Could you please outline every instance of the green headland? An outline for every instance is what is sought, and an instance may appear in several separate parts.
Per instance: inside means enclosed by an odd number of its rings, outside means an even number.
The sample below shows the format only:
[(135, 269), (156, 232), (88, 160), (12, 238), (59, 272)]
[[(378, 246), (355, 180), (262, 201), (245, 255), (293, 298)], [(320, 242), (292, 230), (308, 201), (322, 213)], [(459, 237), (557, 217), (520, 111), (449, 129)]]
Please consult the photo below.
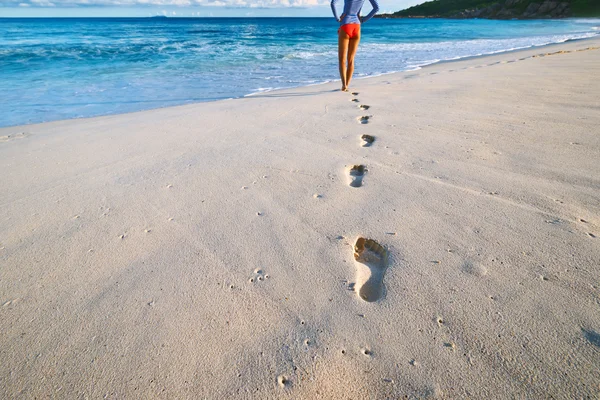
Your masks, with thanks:
[(433, 0), (390, 14), (379, 15), (380, 18), (476, 18), (499, 19), (535, 19), (581, 17), (600, 17), (600, 0), (564, 0), (560, 1), (548, 0)]

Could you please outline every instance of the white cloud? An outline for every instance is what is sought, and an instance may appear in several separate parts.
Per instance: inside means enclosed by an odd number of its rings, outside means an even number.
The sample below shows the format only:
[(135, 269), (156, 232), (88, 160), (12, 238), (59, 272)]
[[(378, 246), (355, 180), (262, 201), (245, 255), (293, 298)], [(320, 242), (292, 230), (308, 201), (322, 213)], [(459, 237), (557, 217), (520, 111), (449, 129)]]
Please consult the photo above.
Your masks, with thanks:
[(300, 8), (329, 5), (330, 0), (257, 0), (253, 1), (241, 0), (51, 0), (2, 0), (0, 6), (37, 7), (85, 7), (94, 6), (98, 7), (115, 6), (125, 6), (129, 7), (142, 6), (174, 6), (178, 7), (203, 6), (221, 7), (242, 8), (287, 8), (291, 7)]
[(29, 0), (29, 4), (33, 6), (42, 7), (54, 7), (56, 4), (47, 0)]

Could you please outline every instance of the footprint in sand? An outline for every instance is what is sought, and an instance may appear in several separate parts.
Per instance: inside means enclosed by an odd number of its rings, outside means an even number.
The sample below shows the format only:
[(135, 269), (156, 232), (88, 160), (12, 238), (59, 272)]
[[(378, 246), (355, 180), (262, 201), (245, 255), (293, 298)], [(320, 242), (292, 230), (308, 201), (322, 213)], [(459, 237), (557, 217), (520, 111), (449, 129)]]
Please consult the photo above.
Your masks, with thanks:
[(597, 332), (592, 330), (582, 329), (584, 335), (589, 342), (593, 345), (600, 348), (600, 333)]
[(5, 136), (0, 136), (0, 142), (6, 142), (18, 139), (21, 139), (26, 137), (30, 135), (24, 132), (19, 132), (19, 133), (4, 135)]
[(351, 93), (354, 97), (355, 96), (359, 95), (359, 92), (353, 92)]
[(362, 110), (367, 110), (371, 107), (368, 105), (361, 105), (358, 107)]
[(486, 273), (488, 272), (486, 267), (482, 265), (474, 263), (470, 260), (466, 260), (462, 265), (462, 269), (464, 272), (477, 277), (483, 277), (488, 274)]
[(380, 299), (383, 294), (383, 282), (384, 274), (387, 268), (388, 254), (385, 248), (372, 239), (358, 238), (354, 247), (354, 256), (356, 261), (360, 264), (357, 273), (355, 288), (362, 299), (368, 302), (374, 302)]
[(354, 165), (350, 167), (349, 174), (350, 180), (349, 184), (351, 187), (355, 187), (357, 188), (362, 186), (362, 181), (364, 177), (366, 171), (367, 171), (364, 165)]
[(369, 119), (373, 116), (360, 116), (362, 117), (358, 117), (358, 121), (362, 124), (366, 124), (369, 123)]
[(373, 143), (375, 141), (375, 137), (370, 135), (365, 134), (361, 136), (361, 138), (363, 141), (363, 147), (370, 147)]

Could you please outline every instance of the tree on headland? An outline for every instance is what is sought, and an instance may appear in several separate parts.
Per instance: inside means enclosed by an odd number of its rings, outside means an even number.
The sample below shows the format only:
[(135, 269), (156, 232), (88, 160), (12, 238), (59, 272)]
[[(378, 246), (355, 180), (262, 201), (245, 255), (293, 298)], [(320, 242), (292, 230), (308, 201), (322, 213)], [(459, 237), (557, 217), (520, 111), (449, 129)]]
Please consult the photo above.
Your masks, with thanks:
[(390, 14), (380, 14), (379, 18), (478, 18), (501, 19), (532, 19), (578, 17), (600, 17), (600, 0), (433, 0)]

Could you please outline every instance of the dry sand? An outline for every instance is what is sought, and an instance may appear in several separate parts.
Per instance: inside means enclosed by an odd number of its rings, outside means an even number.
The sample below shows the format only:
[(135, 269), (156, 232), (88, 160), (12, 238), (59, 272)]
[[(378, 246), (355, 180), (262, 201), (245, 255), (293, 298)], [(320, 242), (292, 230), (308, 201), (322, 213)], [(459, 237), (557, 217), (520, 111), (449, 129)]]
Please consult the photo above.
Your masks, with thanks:
[[(243, 99), (191, 105), (129, 114), (0, 129), (0, 398), (378, 399), (395, 398), (596, 398), (600, 397), (600, 42), (595, 39), (429, 66), (420, 70), (355, 81), (356, 95), (336, 91), (338, 83), (270, 93)], [(353, 245), (360, 236), (374, 240), (388, 250), (387, 265), (376, 245), (363, 265), (355, 261)], [(362, 283), (383, 281), (380, 300), (368, 303), (358, 296)], [(363, 148), (365, 133), (376, 140)], [(376, 285), (367, 291), (377, 297)]]

